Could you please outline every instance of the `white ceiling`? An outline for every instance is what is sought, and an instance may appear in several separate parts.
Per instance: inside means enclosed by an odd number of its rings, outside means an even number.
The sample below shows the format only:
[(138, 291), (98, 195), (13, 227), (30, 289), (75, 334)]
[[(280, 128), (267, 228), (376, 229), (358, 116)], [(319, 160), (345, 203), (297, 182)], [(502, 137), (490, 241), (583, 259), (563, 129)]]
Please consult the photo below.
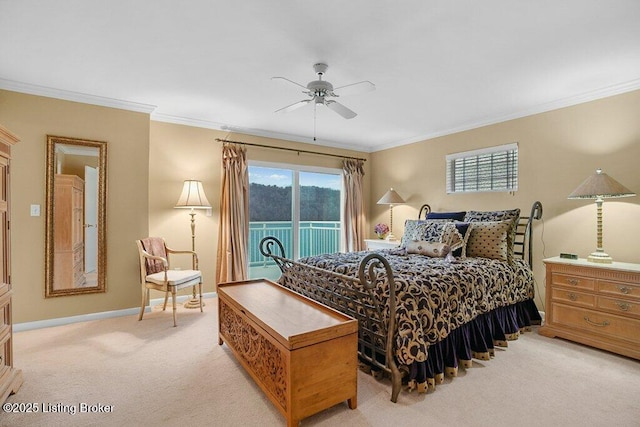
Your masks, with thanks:
[(350, 121), (325, 108), (317, 110), (316, 133), (318, 144), (370, 151), (391, 147), (628, 91), (640, 89), (640, 0), (480, 0), (414, 0), (394, 1), (372, 0), (268, 0), (217, 1), (213, 0), (64, 0), (58, 1), (0, 0), (0, 88), (152, 112), (152, 119), (307, 142), (314, 141), (314, 108), (310, 105), (283, 115), (273, 111), (307, 97), (294, 85), (269, 79), (281, 75), (304, 85), (316, 79), (312, 64), (324, 61), (330, 66), (324, 78), (337, 86), (368, 80), (376, 84), (376, 91), (338, 98), (340, 102), (359, 114)]

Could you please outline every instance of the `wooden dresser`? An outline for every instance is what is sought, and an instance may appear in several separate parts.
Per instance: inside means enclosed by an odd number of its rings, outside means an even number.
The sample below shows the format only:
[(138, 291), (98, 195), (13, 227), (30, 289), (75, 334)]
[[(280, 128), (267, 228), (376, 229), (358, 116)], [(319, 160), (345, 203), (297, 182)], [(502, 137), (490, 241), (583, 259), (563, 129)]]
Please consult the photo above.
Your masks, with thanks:
[(57, 174), (55, 178), (54, 223), (55, 241), (54, 272), (53, 290), (82, 287), (85, 281), (84, 264), (84, 181), (76, 175)]
[(564, 338), (634, 358), (640, 359), (640, 264), (616, 262), (605, 264), (589, 262), (583, 259), (571, 260), (555, 257), (544, 260), (546, 267), (546, 304), (545, 323), (538, 331), (544, 336)]
[(349, 317), (291, 291), (271, 281), (261, 279), (242, 282), (218, 284), (219, 344), (227, 343), (239, 361), (274, 404), (286, 418), (288, 426), (296, 426), (300, 420), (346, 400), (351, 410), (357, 407), (357, 321)]
[(0, 125), (0, 259), (0, 371), (0, 402), (4, 402), (10, 394), (17, 392), (23, 381), (21, 371), (13, 368), (12, 333), (12, 292), (10, 248), (10, 168), (11, 146), (20, 140), (5, 128)]

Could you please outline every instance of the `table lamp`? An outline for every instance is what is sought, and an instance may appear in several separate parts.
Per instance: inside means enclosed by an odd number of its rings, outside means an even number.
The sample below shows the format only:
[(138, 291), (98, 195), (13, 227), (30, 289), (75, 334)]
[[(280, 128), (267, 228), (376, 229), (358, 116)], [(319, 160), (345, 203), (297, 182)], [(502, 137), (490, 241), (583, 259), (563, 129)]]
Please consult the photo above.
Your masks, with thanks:
[(390, 222), (389, 233), (386, 238), (387, 240), (392, 241), (396, 240), (393, 234), (393, 205), (405, 203), (401, 196), (392, 188), (391, 188), (378, 200), (377, 204), (388, 204), (390, 211)]
[(595, 199), (597, 210), (597, 247), (595, 252), (591, 253), (587, 259), (588, 261), (600, 263), (613, 263), (612, 257), (607, 254), (603, 249), (602, 239), (603, 235), (602, 216), (602, 207), (604, 198), (615, 198), (635, 196), (634, 193), (599, 169), (597, 169), (595, 174), (590, 176), (577, 188), (567, 197), (570, 199)]

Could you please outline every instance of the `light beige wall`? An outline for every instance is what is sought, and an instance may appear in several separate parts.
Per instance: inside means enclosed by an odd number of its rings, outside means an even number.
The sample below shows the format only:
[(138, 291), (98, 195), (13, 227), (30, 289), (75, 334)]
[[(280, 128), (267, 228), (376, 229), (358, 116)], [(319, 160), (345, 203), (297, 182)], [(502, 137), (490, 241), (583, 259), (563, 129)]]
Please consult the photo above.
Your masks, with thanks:
[[(266, 138), (161, 122), (151, 121), (150, 132), (149, 226), (151, 235), (164, 236), (169, 246), (177, 248), (191, 248), (190, 217), (187, 210), (173, 208), (178, 199), (184, 179), (194, 179), (201, 180), (208, 199), (212, 206), (212, 215), (208, 217), (204, 211), (196, 211), (196, 247), (205, 284), (205, 291), (209, 292), (215, 289), (215, 275), (218, 233), (220, 188), (221, 182), (221, 144), (216, 138), (342, 155), (368, 158), (370, 154)], [(249, 161), (262, 161), (341, 169), (341, 159), (337, 158), (247, 146), (247, 157)], [(370, 169), (366, 161), (365, 168), (364, 192), (368, 195), (369, 187)], [(189, 290), (181, 292), (189, 294)]]
[[(596, 219), (595, 204), (590, 201), (568, 200), (567, 196), (598, 167), (636, 193), (640, 192), (640, 90), (629, 93), (489, 126), (378, 152), (371, 154), (372, 177), (370, 198), (371, 208), (370, 223), (389, 222), (388, 209), (375, 203), (391, 185), (408, 203), (394, 208), (394, 234), (402, 236), (404, 220), (415, 217), (422, 203), (429, 203), (434, 211), (457, 210), (488, 210), (520, 207), (527, 216), (533, 200), (541, 200), (544, 210), (544, 222), (535, 224), (534, 251), (535, 275), (542, 295), (544, 284), (543, 258), (556, 256), (561, 252), (573, 252), (584, 258), (596, 248)], [(503, 144), (519, 142), (519, 190), (514, 193), (490, 193), (447, 195), (445, 189), (445, 154)], [(640, 197), (604, 201), (604, 249), (617, 261), (640, 263)]]
[[(585, 256), (595, 248), (595, 207), (588, 201), (567, 200), (566, 196), (598, 166), (634, 191), (640, 193), (640, 124), (637, 119), (640, 108), (640, 90), (580, 105), (370, 154), (152, 121), (145, 114), (4, 91), (0, 91), (0, 123), (23, 139), (13, 150), (12, 177), (12, 280), (14, 284), (14, 322), (18, 323), (135, 307), (139, 304), (140, 295), (134, 239), (150, 235), (163, 235), (171, 246), (190, 247), (189, 216), (186, 211), (174, 209), (184, 179), (201, 179), (214, 210), (210, 218), (199, 211), (196, 220), (196, 242), (208, 292), (213, 290), (217, 241), (220, 176), (220, 145), (214, 138), (224, 138), (367, 158), (364, 195), (368, 195), (369, 235), (373, 235), (372, 224), (388, 221), (388, 208), (374, 204), (391, 185), (409, 202), (394, 209), (394, 232), (401, 237), (405, 219), (415, 217), (421, 204), (427, 201), (435, 210), (456, 209), (497, 209), (519, 207), (526, 212), (535, 199), (544, 204), (544, 226), (537, 224), (535, 231), (535, 271), (540, 287), (544, 285), (541, 259), (566, 251)], [(44, 217), (29, 217), (29, 204), (40, 204), (44, 216), (45, 182), (45, 150), (47, 134), (108, 141), (107, 294), (100, 294), (44, 299)], [(520, 189), (514, 194), (446, 195), (444, 187), (444, 156), (449, 153), (506, 143), (520, 142)], [(605, 202), (605, 248), (617, 261), (640, 262), (640, 222), (640, 199), (636, 197)], [(254, 160), (340, 168), (340, 160), (328, 157), (249, 147), (248, 158)]]
[[(12, 281), (14, 286), (13, 309), (14, 323), (26, 322), (121, 309), (139, 306), (140, 294), (137, 255), (134, 240), (148, 234), (148, 187), (149, 115), (145, 114), (0, 90), (0, 122), (22, 139), (14, 148), (11, 168), (12, 180), (11, 185)], [(44, 299), (45, 173), (46, 134), (104, 141), (108, 143), (107, 261), (107, 293)], [(30, 217), (30, 204), (41, 204), (41, 217)]]

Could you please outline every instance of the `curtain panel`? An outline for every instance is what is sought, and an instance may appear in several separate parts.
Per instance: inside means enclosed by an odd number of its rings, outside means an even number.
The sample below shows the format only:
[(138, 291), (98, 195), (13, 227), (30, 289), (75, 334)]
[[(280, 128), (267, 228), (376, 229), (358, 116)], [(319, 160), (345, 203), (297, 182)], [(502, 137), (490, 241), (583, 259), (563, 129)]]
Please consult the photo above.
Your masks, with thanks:
[(224, 144), (222, 148), (222, 172), (219, 233), (216, 272), (216, 283), (244, 280), (248, 279), (248, 244), (249, 222), (249, 190), (248, 168), (246, 157), (246, 149), (242, 146), (234, 144)]
[(345, 242), (345, 249), (347, 252), (365, 250), (366, 248), (364, 243), (365, 231), (365, 221), (363, 189), (364, 161), (356, 159), (343, 159), (343, 177), (345, 192), (343, 237)]

